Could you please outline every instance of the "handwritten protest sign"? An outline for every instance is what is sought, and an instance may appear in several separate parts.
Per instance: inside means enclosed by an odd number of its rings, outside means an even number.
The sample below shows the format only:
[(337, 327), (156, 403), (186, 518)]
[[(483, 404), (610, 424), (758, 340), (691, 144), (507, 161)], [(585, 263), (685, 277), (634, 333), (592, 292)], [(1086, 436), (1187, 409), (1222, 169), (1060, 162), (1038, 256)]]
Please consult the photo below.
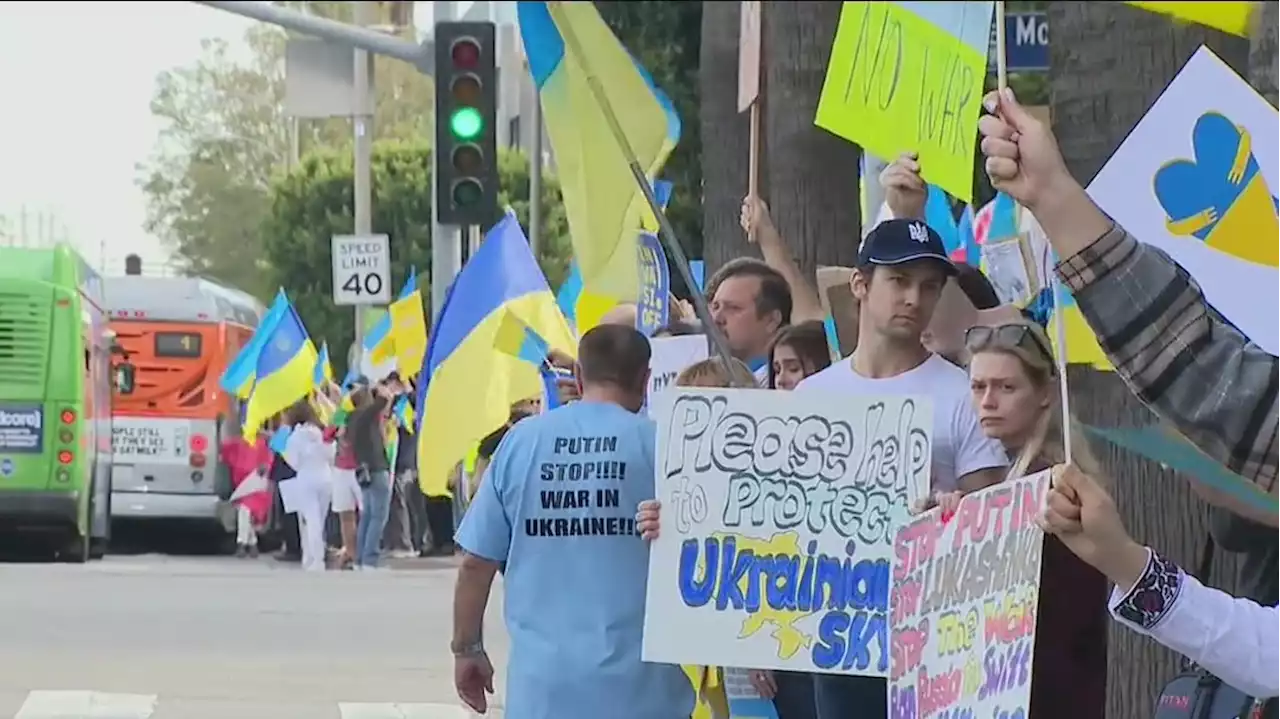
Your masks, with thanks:
[(993, 10), (993, 2), (844, 2), (815, 121), (817, 125), (861, 146), (864, 150), (883, 158), (892, 158), (907, 150), (919, 152), (923, 178), (968, 203), (972, 198), (974, 152)]
[(708, 357), (707, 337), (700, 335), (687, 335), (675, 337), (664, 337), (651, 340), (650, 376), (648, 393), (649, 401), (658, 393), (672, 386), (676, 377), (685, 368)]
[(647, 336), (651, 336), (667, 324), (669, 319), (670, 279), (669, 269), (664, 250), (657, 236), (650, 233), (640, 233), (638, 245), (639, 289), (636, 311), (636, 329)]
[[(1024, 717), (1029, 715), (1030, 683), (1044, 535), (1034, 522), (1050, 483), (1048, 470), (1019, 480), (1005, 482), (966, 496), (952, 519), (944, 524), (937, 509), (899, 528), (894, 543), (892, 614), (892, 666), (890, 680), (890, 719), (923, 719), (927, 717)], [(962, 709), (964, 713), (948, 713), (950, 709)]]
[(678, 388), (658, 395), (650, 412), (658, 424), (656, 495), (663, 502), (661, 535), (652, 545), (642, 657), (647, 661), (887, 676), (889, 668), (889, 585), (893, 535), (907, 517), (907, 484), (929, 478), (931, 410), (926, 399), (901, 397), (829, 397), (807, 393)]

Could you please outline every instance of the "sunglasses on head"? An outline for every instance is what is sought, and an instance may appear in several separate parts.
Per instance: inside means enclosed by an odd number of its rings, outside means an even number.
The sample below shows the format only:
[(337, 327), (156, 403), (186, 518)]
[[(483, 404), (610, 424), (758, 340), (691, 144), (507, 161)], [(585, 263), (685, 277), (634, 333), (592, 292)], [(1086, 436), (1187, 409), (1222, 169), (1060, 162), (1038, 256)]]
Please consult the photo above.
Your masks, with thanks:
[(965, 347), (971, 353), (989, 349), (993, 347), (1005, 349), (1028, 348), (1027, 340), (1030, 339), (1030, 343), (1053, 367), (1054, 359), (1052, 351), (1032, 328), (1025, 324), (1008, 324), (997, 326), (975, 326), (968, 329), (965, 334)]

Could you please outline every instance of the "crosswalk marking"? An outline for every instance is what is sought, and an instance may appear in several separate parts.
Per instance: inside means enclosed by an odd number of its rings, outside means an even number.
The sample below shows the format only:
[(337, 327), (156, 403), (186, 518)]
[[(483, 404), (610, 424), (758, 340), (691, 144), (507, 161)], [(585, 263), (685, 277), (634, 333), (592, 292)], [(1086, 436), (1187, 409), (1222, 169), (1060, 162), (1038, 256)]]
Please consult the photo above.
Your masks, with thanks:
[(83, 691), (30, 691), (14, 719), (148, 719), (156, 711), (157, 695), (118, 694)]
[(340, 719), (470, 719), (473, 715), (460, 706), (448, 704), (433, 703), (339, 703)]
[[(112, 693), (89, 691), (56, 691), (39, 690), (28, 692), (22, 705), (11, 719), (153, 719), (180, 719), (174, 714), (188, 714), (191, 708), (180, 700), (172, 706), (159, 695)], [(457, 703), (380, 703), (338, 702), (336, 708), (339, 719), (474, 719), (478, 716)], [(279, 704), (272, 704), (273, 708), (255, 712), (247, 706), (240, 710), (246, 719), (263, 719), (279, 712)], [(333, 718), (334, 704), (329, 704), (323, 711), (313, 705), (309, 713), (317, 719)], [(500, 708), (491, 708), (485, 718), (501, 719), (503, 713)], [(5, 719), (10, 715), (0, 710)], [(235, 719), (241, 719), (238, 712)]]

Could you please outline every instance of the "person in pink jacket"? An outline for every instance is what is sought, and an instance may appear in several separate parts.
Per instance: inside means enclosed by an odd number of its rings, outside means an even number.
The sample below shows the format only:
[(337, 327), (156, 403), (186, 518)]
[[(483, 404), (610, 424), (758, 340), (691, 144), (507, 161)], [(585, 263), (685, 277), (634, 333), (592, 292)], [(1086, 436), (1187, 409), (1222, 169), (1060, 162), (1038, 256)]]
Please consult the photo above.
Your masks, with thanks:
[[(229, 469), (232, 486), (237, 492), (233, 501), (237, 510), (237, 546), (236, 555), (242, 557), (256, 557), (258, 553), (256, 528), (266, 523), (271, 506), (272, 498), (269, 485), (265, 480), (267, 470), (272, 454), (269, 448), (270, 433), (266, 430), (259, 432), (254, 443), (249, 443), (238, 433), (234, 436), (224, 438), (220, 446), (220, 459)], [(256, 472), (261, 479), (261, 489), (250, 489), (242, 493), (238, 491), (243, 483)]]

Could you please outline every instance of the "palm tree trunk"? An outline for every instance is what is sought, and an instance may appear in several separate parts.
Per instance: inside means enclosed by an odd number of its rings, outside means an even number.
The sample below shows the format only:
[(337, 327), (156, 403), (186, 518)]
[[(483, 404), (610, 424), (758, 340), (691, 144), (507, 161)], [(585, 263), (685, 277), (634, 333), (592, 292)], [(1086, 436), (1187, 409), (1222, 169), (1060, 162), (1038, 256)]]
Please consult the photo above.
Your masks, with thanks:
[(747, 192), (749, 123), (748, 116), (737, 111), (738, 42), (740, 2), (708, 2), (703, 5), (699, 76), (703, 182), (702, 193), (703, 221), (703, 249), (707, 278), (729, 259), (752, 253), (738, 222), (741, 201)]
[(763, 3), (764, 112), (763, 131), (766, 161), (762, 165), (762, 175), (767, 177), (767, 192), (763, 191), (781, 235), (786, 238), (804, 274), (812, 279), (818, 265), (849, 265), (854, 261), (861, 238), (859, 183), (861, 148), (813, 125), (841, 10), (840, 2)]

